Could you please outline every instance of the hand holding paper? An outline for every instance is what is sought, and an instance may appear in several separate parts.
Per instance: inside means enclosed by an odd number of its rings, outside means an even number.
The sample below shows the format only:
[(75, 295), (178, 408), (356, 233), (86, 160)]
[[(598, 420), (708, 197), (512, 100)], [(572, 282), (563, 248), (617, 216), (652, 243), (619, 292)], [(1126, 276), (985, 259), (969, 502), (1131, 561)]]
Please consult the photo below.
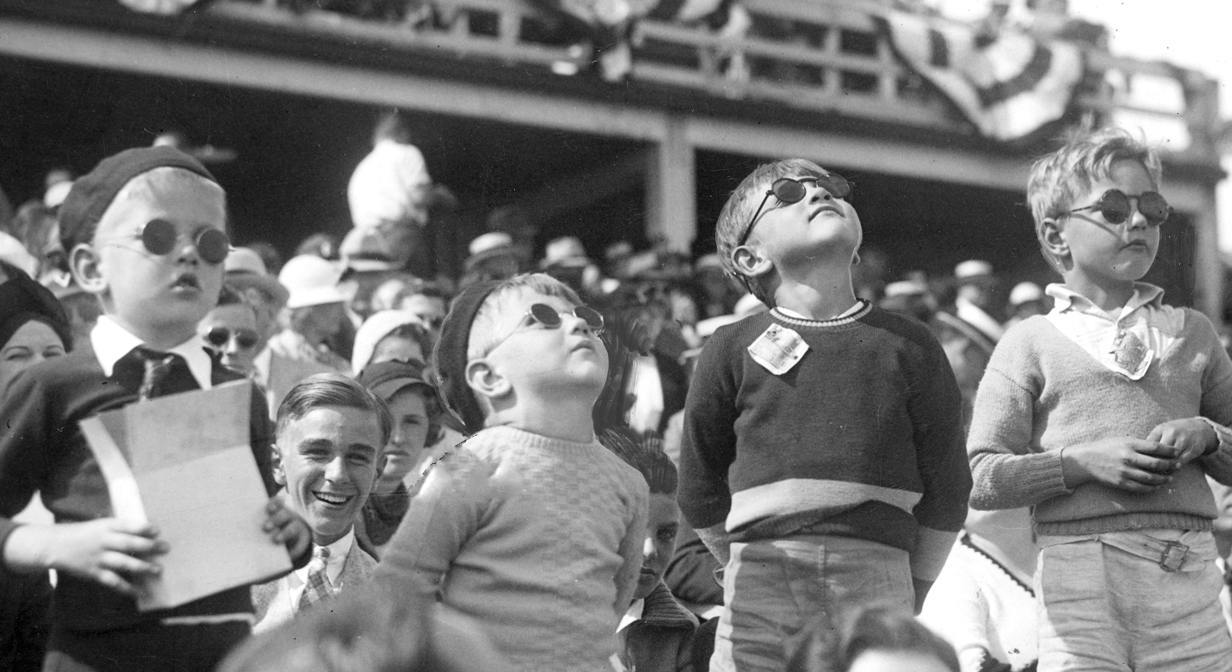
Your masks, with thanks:
[(155, 557), (168, 551), (166, 543), (157, 539), (157, 530), (154, 526), (122, 521), (115, 518), (105, 518), (87, 522), (50, 525), (24, 525), (14, 530), (5, 546), (5, 563), (16, 571), (44, 571), (52, 569), (92, 579), (121, 593), (136, 597), (144, 581), (162, 573)]

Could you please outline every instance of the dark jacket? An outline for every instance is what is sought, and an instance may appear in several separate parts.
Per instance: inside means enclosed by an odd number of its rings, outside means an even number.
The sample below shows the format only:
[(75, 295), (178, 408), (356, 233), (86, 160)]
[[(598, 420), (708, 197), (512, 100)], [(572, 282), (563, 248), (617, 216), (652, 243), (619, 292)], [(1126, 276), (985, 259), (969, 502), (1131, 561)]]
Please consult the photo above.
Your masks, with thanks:
[(708, 661), (694, 662), (693, 657), (693, 638), (698, 626), (696, 617), (677, 603), (664, 583), (660, 583), (645, 599), (641, 618), (631, 624), (617, 636), (623, 642), (619, 652), (621, 662), (629, 672), (689, 672), (708, 669)]

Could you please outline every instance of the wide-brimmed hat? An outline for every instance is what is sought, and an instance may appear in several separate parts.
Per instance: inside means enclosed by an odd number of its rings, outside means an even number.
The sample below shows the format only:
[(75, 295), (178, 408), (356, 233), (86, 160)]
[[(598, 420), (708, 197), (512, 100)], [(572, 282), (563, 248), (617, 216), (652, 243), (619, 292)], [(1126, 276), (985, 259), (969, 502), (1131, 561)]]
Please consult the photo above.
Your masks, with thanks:
[(283, 267), (277, 279), (290, 292), (286, 306), (293, 309), (317, 305), (345, 302), (348, 297), (338, 285), (344, 269), (335, 264), (316, 255), (300, 255), (289, 260)]

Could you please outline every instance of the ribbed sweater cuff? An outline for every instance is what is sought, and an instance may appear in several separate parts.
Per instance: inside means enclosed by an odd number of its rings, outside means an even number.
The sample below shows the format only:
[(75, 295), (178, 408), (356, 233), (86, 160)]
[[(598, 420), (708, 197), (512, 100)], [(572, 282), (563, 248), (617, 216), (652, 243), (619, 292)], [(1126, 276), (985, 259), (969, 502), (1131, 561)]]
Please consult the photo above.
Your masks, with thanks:
[(1185, 513), (1167, 512), (1137, 512), (1118, 515), (1067, 521), (1047, 522), (1036, 521), (1035, 530), (1039, 536), (1061, 536), (1082, 535), (1144, 529), (1166, 529), (1208, 531), (1212, 530), (1212, 521), (1208, 518)]
[(1057, 496), (1071, 494), (1073, 490), (1065, 486), (1062, 455), (1064, 448), (1055, 452), (1042, 453), (1047, 458), (1034, 465), (1036, 468), (1028, 471), (1022, 475), (1026, 481), (1025, 485), (1030, 491), (1039, 493), (1038, 502)]

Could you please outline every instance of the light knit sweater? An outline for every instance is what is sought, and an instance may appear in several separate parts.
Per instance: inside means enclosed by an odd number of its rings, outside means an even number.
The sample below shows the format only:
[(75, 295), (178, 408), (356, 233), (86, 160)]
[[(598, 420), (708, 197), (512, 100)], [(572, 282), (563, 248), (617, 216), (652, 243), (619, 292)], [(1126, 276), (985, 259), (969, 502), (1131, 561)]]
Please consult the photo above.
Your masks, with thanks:
[(648, 502), (647, 485), (640, 474), (598, 443), (566, 442), (507, 427), (485, 429), (444, 456), (430, 469), (372, 580), (382, 593), (395, 596), (406, 590), (431, 593), (439, 587), (443, 602), (474, 620), (516, 670), (609, 672), (613, 632), (630, 602), (641, 566)]
[(1062, 333), (1044, 316), (1031, 317), (1010, 329), (997, 346), (979, 388), (967, 445), (974, 482), (970, 503), (977, 509), (993, 509), (1032, 506), (1035, 528), (1040, 535), (1076, 535), (1151, 528), (1209, 530), (1217, 511), (1203, 472), (1221, 482), (1232, 483), (1232, 448), (1224, 441), (1213, 455), (1195, 460), (1173, 475), (1172, 483), (1140, 495), (1091, 481), (1070, 491), (1063, 482), (1060, 449), (1114, 436), (1146, 438), (1154, 427), (1168, 420), (1204, 416), (1224, 426), (1232, 422), (1232, 365), (1207, 317), (1193, 310), (1163, 308), (1180, 312), (1172, 345), (1155, 360), (1143, 378), (1135, 382), (1107, 368)]

